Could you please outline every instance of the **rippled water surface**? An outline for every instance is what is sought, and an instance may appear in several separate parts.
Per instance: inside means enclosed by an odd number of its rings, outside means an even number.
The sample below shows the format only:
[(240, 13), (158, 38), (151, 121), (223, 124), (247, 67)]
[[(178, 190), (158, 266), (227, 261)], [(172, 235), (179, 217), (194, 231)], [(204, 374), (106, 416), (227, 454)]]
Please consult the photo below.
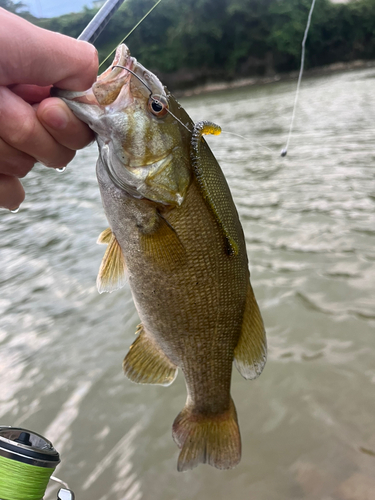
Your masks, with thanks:
[[(62, 175), (39, 166), (24, 181), (28, 197), (18, 214), (0, 213), (0, 424), (26, 427), (49, 437), (63, 458), (56, 474), (70, 484), (79, 500), (228, 500), (367, 500), (375, 498), (375, 198), (375, 69), (304, 80), (288, 157), (279, 156), (289, 126), (296, 82), (254, 87), (186, 99), (182, 102), (195, 120), (208, 119), (221, 124), (226, 131), (243, 134), (246, 140), (225, 133), (209, 141), (227, 176), (245, 230), (253, 285), (265, 320), (269, 343), (269, 359), (261, 378), (249, 383), (234, 372), (232, 394), (237, 407), (243, 442), (243, 458), (237, 469), (221, 472), (205, 465), (183, 474), (176, 472), (177, 449), (171, 438), (171, 424), (185, 403), (186, 392), (182, 375), (169, 388), (135, 385), (122, 376), (121, 362), (133, 339), (138, 319), (128, 286), (117, 293), (98, 295), (94, 281), (105, 248), (95, 244), (98, 234), (107, 227), (95, 178), (96, 146), (81, 151)], [(56, 489), (49, 489), (46, 499), (56, 498)]]

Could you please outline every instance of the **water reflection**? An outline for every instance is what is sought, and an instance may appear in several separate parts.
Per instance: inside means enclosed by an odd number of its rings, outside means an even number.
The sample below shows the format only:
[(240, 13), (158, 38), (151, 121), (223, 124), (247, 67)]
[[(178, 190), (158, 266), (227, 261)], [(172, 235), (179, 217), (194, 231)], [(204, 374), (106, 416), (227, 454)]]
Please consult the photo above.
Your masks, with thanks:
[[(137, 479), (137, 475), (132, 471), (133, 467), (131, 459), (135, 451), (135, 444), (134, 442), (144, 426), (139, 422), (130, 429), (97, 465), (82, 486), (83, 491), (90, 490), (93, 496), (97, 496), (98, 490), (102, 489), (98, 484), (102, 475), (115, 471), (114, 478), (105, 495), (100, 498), (104, 499), (139, 500), (142, 498), (140, 482)], [(98, 436), (99, 439), (106, 439), (107, 431)]]

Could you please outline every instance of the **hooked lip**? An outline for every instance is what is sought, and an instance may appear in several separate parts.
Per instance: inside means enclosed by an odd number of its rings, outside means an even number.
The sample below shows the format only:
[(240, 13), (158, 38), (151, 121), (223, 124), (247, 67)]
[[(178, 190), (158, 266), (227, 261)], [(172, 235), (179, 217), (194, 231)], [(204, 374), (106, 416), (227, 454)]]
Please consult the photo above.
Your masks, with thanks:
[(96, 83), (110, 83), (116, 80), (120, 77), (125, 76), (129, 76), (129, 72), (119, 66), (132, 70), (134, 65), (135, 59), (131, 57), (130, 52), (128, 48), (125, 44), (122, 44), (117, 47), (114, 59), (112, 65), (99, 76)]
[[(129, 49), (125, 44), (122, 44), (117, 47), (114, 59), (112, 65), (100, 75), (98, 76), (96, 81), (90, 89), (83, 91), (72, 91), (60, 89), (56, 87), (52, 87), (50, 93), (52, 97), (57, 97), (73, 101), (90, 104), (99, 104), (93, 92), (93, 88), (99, 84), (110, 84), (120, 79), (124, 81), (130, 79), (131, 73), (125, 69), (133, 70), (135, 63), (135, 59), (131, 57)], [(115, 66), (123, 66), (123, 68), (117, 67)]]

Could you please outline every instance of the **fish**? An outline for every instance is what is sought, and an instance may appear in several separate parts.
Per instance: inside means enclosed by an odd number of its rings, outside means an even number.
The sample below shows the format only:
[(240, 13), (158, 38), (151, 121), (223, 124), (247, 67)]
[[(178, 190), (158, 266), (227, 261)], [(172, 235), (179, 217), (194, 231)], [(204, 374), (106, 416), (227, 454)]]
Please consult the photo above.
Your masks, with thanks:
[(177, 466), (178, 471), (187, 471), (203, 462), (219, 469), (231, 469), (239, 463), (241, 456), (241, 441), (236, 409), (230, 393), (233, 362), (244, 379), (255, 379), (260, 375), (266, 362), (267, 346), (264, 324), (252, 289), (244, 234), (232, 196), (223, 172), (203, 136), (220, 133), (220, 127), (208, 121), (194, 123), (182, 106), (153, 73), (140, 64), (124, 43), (117, 48), (112, 66), (102, 73), (90, 89), (82, 92), (55, 90), (54, 94), (63, 99), (72, 111), (94, 131), (99, 150), (96, 172), (104, 210), (110, 226), (99, 235), (98, 243), (108, 245), (96, 280), (99, 292), (112, 292), (122, 287), (128, 281), (141, 322), (136, 331), (137, 336), (122, 364), (126, 377), (136, 383), (168, 386), (175, 380), (179, 368), (183, 372), (187, 390), (186, 404), (173, 423), (172, 436), (180, 450)]

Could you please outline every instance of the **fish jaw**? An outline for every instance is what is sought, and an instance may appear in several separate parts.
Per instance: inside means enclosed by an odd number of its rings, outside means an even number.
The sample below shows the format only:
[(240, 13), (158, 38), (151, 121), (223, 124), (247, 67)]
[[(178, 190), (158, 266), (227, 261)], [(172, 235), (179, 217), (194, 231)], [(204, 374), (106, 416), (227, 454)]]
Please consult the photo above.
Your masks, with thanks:
[(189, 158), (186, 149), (183, 145), (178, 121), (169, 112), (160, 117), (151, 112), (153, 98), (168, 103), (169, 96), (158, 78), (140, 64), (131, 56), (128, 48), (123, 43), (117, 49), (112, 66), (99, 76), (91, 88), (82, 92), (73, 92), (57, 89), (53, 93), (64, 101), (77, 117), (86, 123), (95, 132), (103, 163), (111, 180), (116, 186), (129, 194), (138, 198), (145, 198), (166, 205), (179, 206), (183, 201), (191, 178)]
[[(113, 104), (122, 92), (121, 99), (118, 99), (117, 108), (123, 108), (130, 104), (129, 82), (131, 75), (127, 69), (132, 70), (137, 61), (130, 56), (129, 49), (123, 44), (117, 48), (115, 57), (112, 66), (110, 67), (100, 75), (90, 89), (83, 91), (72, 91), (53, 88), (50, 95), (61, 98), (79, 119), (86, 123), (92, 130), (106, 142), (110, 141), (110, 135), (108, 132), (108, 124), (102, 122), (107, 112), (106, 107), (111, 104)], [(117, 65), (123, 66), (123, 68), (118, 67), (114, 68)]]

